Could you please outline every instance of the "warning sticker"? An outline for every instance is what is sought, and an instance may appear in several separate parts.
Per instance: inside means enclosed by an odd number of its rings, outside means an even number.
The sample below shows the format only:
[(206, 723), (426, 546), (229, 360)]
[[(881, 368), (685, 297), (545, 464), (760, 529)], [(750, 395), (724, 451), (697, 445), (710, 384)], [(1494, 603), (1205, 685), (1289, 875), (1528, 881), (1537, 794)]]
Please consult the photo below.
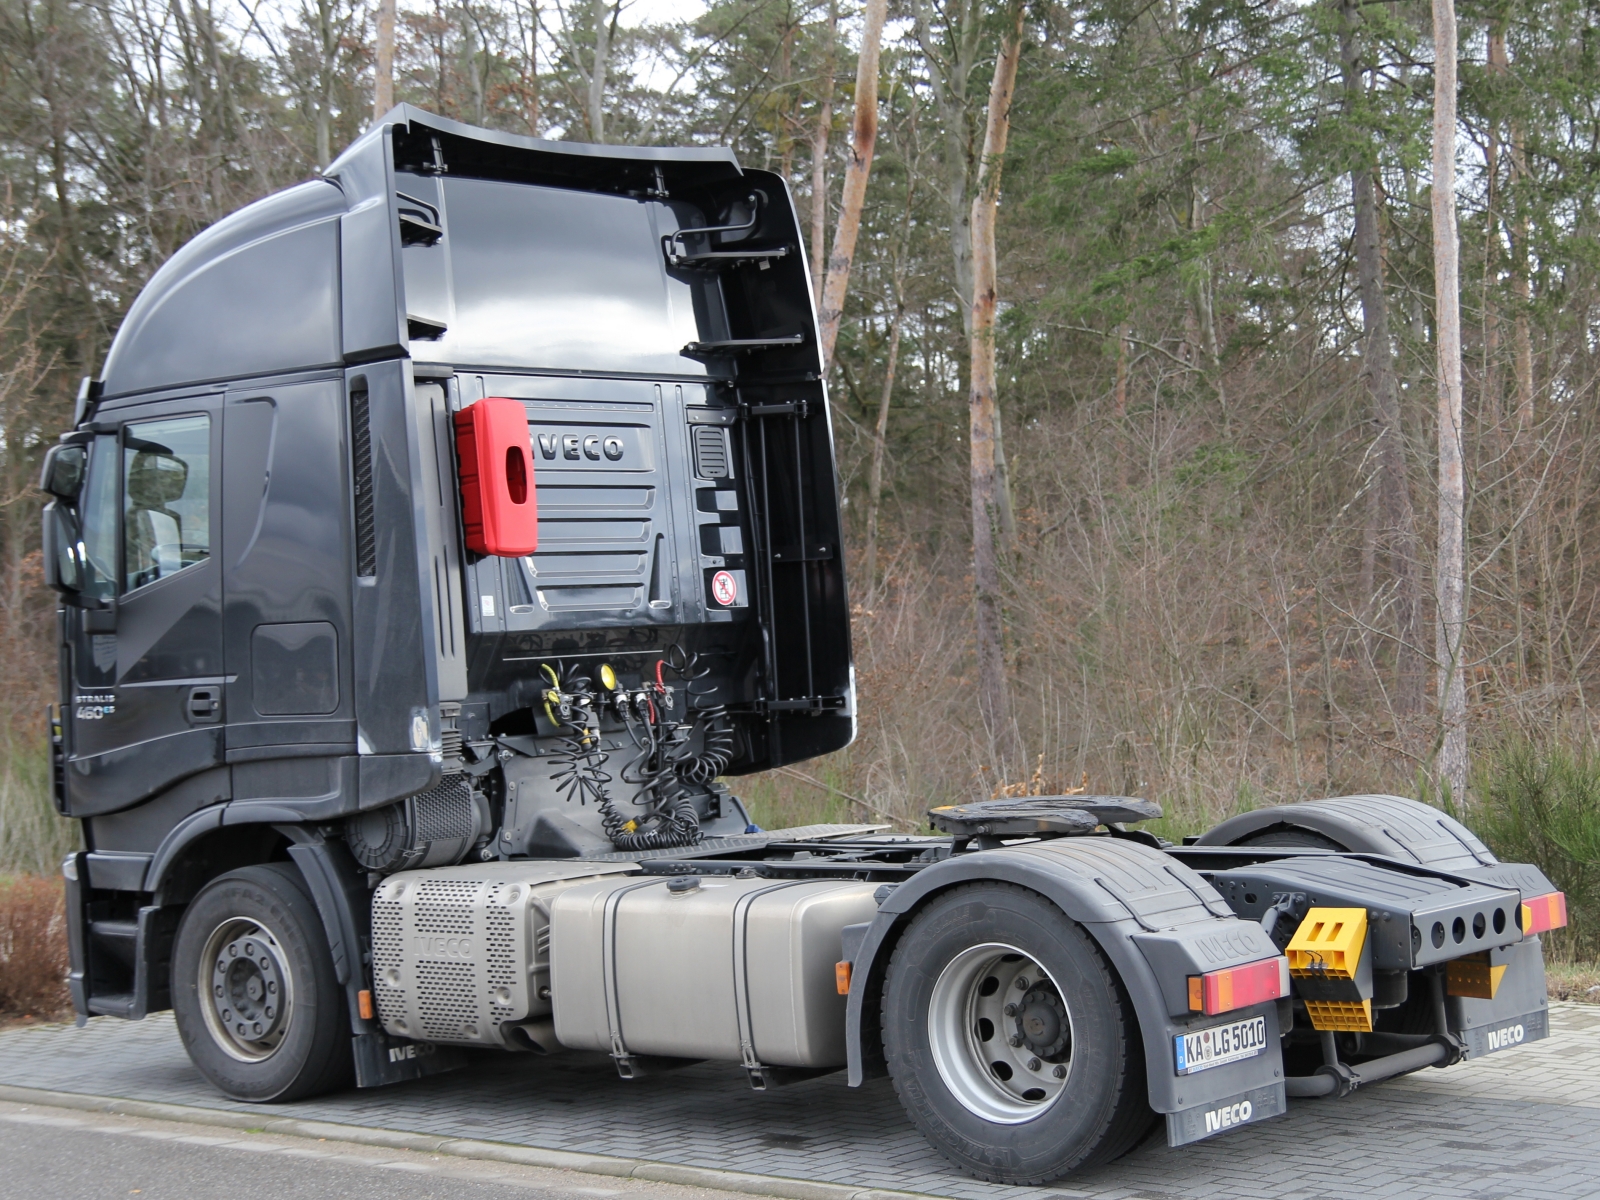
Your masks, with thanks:
[(729, 607), (735, 605), (738, 599), (738, 587), (736, 579), (730, 572), (724, 570), (716, 572), (711, 583), (711, 588), (714, 599), (722, 606)]

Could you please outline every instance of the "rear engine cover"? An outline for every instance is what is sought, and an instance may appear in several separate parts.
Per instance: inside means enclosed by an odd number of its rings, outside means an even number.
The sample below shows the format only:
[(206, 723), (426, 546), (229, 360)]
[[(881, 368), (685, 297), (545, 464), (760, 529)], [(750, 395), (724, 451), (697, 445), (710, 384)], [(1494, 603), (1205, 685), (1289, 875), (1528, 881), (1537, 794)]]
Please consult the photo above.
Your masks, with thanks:
[(374, 997), (382, 1024), (391, 1035), (435, 1042), (526, 1049), (547, 1039), (519, 1035), (518, 1029), (549, 1020), (551, 1004), (539, 991), (548, 985), (548, 903), (558, 892), (596, 876), (632, 871), (633, 865), (568, 862), (506, 862), (398, 873), (385, 880), (374, 895), (372, 917)]

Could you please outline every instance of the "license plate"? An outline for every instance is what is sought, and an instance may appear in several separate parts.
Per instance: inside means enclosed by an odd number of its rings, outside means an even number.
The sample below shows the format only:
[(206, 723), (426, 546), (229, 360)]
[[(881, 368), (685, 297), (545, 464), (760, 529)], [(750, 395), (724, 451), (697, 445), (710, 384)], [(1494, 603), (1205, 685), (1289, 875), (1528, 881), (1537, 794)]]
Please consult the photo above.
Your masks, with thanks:
[(1180, 1076), (1256, 1056), (1266, 1048), (1266, 1024), (1263, 1015), (1229, 1024), (1204, 1029), (1175, 1037), (1176, 1070)]

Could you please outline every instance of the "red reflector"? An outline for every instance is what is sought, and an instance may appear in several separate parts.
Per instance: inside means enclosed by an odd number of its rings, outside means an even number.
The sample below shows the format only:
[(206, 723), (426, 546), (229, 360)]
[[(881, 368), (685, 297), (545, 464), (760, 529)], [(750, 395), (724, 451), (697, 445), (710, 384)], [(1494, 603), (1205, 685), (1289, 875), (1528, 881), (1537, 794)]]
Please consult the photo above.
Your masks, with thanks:
[(1190, 1009), (1214, 1015), (1288, 996), (1288, 959), (1279, 957), (1189, 978)]
[(1528, 936), (1567, 926), (1568, 922), (1566, 900), (1564, 893), (1560, 891), (1524, 899), (1521, 908), (1521, 922), (1523, 935)]
[(537, 547), (537, 506), (527, 413), (519, 400), (505, 398), (484, 398), (454, 415), (467, 547), (476, 553), (506, 557), (520, 557), (534, 553)]

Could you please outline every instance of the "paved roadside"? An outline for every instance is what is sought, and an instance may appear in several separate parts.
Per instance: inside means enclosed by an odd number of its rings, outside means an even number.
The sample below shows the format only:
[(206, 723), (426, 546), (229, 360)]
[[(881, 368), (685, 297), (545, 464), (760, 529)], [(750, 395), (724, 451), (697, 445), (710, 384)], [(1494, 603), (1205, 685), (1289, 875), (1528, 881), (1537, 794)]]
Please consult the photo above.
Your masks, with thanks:
[(522, 1200), (725, 1200), (726, 1193), (628, 1179), (600, 1180), (585, 1174), (343, 1142), (231, 1130), (208, 1126), (0, 1102), (0, 1159), (7, 1164), (0, 1178), (0, 1195), (58, 1200), (97, 1200), (138, 1195), (143, 1200), (191, 1200), (204, 1195), (231, 1200), (278, 1200), (291, 1195), (300, 1200)]
[(1600, 1195), (1594, 1148), (1600, 1145), (1600, 1009), (1589, 1005), (1553, 1004), (1550, 1039), (1446, 1070), (1430, 1070), (1336, 1101), (1295, 1101), (1287, 1117), (1175, 1151), (1153, 1139), (1118, 1163), (1041, 1190), (978, 1183), (949, 1168), (911, 1128), (884, 1080), (853, 1091), (836, 1075), (763, 1094), (751, 1093), (734, 1065), (702, 1064), (630, 1083), (618, 1080), (602, 1055), (481, 1056), (465, 1071), (386, 1089), (341, 1094), (289, 1106), (239, 1106), (216, 1095), (188, 1063), (167, 1015), (132, 1024), (99, 1018), (83, 1028), (40, 1026), (0, 1032), (0, 1097), (27, 1100), (20, 1087), (76, 1093), (87, 1106), (97, 1096), (191, 1106), (195, 1119), (274, 1124), (336, 1123), (363, 1141), (401, 1130), (394, 1144), (452, 1146), (451, 1154), (471, 1153), (469, 1144), (538, 1150), (538, 1161), (614, 1176), (698, 1183), (774, 1196), (843, 1198), (870, 1189), (919, 1192), (960, 1200), (1052, 1200), (1063, 1195), (1113, 1200), (1199, 1200), (1236, 1196), (1264, 1200), (1350, 1200), (1355, 1197), (1589, 1200)]

